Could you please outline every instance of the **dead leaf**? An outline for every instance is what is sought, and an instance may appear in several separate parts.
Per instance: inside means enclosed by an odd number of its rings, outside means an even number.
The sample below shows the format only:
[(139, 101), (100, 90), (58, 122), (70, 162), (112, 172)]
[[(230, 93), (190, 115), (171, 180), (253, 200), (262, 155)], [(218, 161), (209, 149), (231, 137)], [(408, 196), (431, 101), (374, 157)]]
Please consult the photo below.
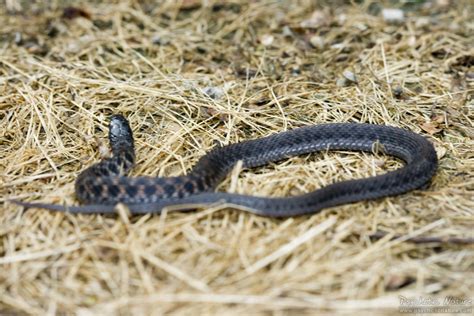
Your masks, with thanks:
[(415, 281), (416, 281), (416, 279), (410, 276), (400, 275), (393, 275), (388, 278), (388, 279), (385, 286), (385, 289), (389, 291), (397, 290), (406, 286), (407, 286)]
[(74, 7), (70, 6), (72, 7), (67, 7), (63, 9), (63, 12), (62, 17), (66, 19), (74, 19), (80, 17), (86, 18), (87, 19), (91, 19), (91, 14), (85, 10), (81, 8), (77, 7)]
[(180, 2), (182, 3), (181, 4), (180, 9), (185, 10), (191, 10), (198, 9), (202, 4), (200, 0), (184, 0)]
[(424, 130), (426, 132), (431, 135), (433, 135), (443, 130), (440, 128), (438, 123), (436, 122), (430, 121), (432, 122), (426, 122), (420, 125), (420, 128)]

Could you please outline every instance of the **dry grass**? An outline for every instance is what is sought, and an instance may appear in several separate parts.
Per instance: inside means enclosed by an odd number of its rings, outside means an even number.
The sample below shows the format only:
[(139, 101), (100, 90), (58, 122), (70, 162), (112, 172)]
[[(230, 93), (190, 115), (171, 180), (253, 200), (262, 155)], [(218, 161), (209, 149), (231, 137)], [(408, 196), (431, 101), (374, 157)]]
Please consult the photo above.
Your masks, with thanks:
[[(321, 8), (308, 1), (223, 2), (209, 0), (207, 6), (196, 5), (200, 1), (165, 1), (159, 7), (145, 1), (88, 2), (77, 18), (61, 16), (66, 3), (51, 1), (48, 6), (9, 0), (1, 10), (0, 47), (0, 238), (0, 311), (38, 314), (66, 312), (88, 313), (210, 314), (317, 313), (369, 310), (390, 315), (398, 310), (399, 296), (472, 298), (474, 258), (472, 246), (443, 243), (410, 243), (403, 240), (415, 236), (473, 237), (474, 146), (473, 111), (473, 8), (469, 1), (433, 1), (405, 7), (408, 17), (400, 24), (389, 24), (376, 11), (382, 5), (343, 5)], [(61, 214), (37, 209), (26, 211), (5, 201), (10, 198), (74, 204), (73, 183), (77, 173), (106, 154), (107, 116), (120, 112), (129, 118), (136, 136), (139, 163), (133, 173), (164, 176), (182, 174), (216, 143), (228, 144), (312, 123), (353, 121), (396, 125), (428, 136), (435, 145), (440, 158), (439, 171), (428, 189), (389, 198), (331, 208), (317, 215), (275, 220), (217, 207), (189, 213), (172, 213), (160, 216), (114, 217)], [(359, 153), (334, 153), (298, 157), (263, 169), (235, 172), (218, 189), (222, 190), (273, 196), (301, 194), (337, 180), (364, 177), (398, 167), (398, 161)], [(341, 84), (344, 71), (356, 73), (357, 83)], [(390, 234), (375, 241), (369, 236), (379, 230)], [(210, 98), (206, 93), (208, 87), (216, 87), (221, 94)], [(402, 237), (391, 241), (393, 233)], [(316, 9), (315, 19), (307, 21)]]

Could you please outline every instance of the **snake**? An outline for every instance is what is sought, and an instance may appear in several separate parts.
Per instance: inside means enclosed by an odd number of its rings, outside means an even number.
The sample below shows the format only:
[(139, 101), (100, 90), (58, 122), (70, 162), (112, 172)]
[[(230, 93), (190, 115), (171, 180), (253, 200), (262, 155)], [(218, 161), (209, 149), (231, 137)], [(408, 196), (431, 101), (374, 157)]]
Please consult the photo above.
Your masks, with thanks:
[[(57, 211), (88, 214), (101, 213), (116, 213), (118, 204), (124, 204), (131, 214), (161, 213), (166, 210), (194, 210), (215, 205), (223, 205), (267, 217), (288, 217), (317, 213), (326, 208), (344, 204), (402, 194), (420, 188), (426, 188), (437, 169), (438, 161), (433, 144), (423, 136), (405, 129), (384, 125), (361, 123), (329, 123), (304, 126), (264, 137), (223, 146), (217, 146), (200, 158), (186, 175), (172, 177), (126, 176), (135, 164), (135, 150), (133, 132), (126, 117), (115, 113), (109, 119), (109, 139), (112, 155), (87, 168), (78, 175), (75, 182), (75, 194), (81, 205), (75, 206), (17, 201), (12, 201), (27, 208), (42, 208)], [(243, 168), (255, 168), (295, 156), (317, 152), (335, 151), (333, 150), (372, 152), (376, 151), (396, 158), (404, 162), (402, 167), (382, 174), (360, 179), (347, 180), (333, 183), (316, 190), (301, 195), (286, 197), (267, 197), (214, 191), (218, 185), (240, 160)]]

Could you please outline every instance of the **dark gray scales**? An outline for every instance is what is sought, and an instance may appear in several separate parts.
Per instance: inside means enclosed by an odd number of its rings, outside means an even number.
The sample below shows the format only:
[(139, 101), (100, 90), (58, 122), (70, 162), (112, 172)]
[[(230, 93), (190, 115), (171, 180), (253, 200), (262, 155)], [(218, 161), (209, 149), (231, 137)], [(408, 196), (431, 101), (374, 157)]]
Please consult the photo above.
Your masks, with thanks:
[[(304, 127), (258, 139), (216, 148), (202, 157), (188, 175), (180, 177), (164, 178), (139, 177), (135, 178), (126, 177), (127, 172), (134, 166), (135, 158), (133, 134), (127, 120), (122, 115), (113, 115), (110, 122), (109, 135), (113, 156), (85, 169), (76, 180), (76, 196), (85, 205), (68, 207), (50, 204), (15, 202), (28, 207), (39, 207), (77, 213), (112, 213), (117, 202), (127, 204), (131, 212), (136, 214), (153, 213), (160, 213), (163, 208), (178, 205), (207, 205), (217, 203), (225, 203), (250, 212), (264, 216), (283, 217), (315, 213), (327, 207), (363, 200), (372, 199), (404, 193), (425, 186), (436, 172), (437, 166), (437, 157), (433, 145), (425, 138), (412, 132), (398, 128), (373, 124), (345, 123), (324, 124)], [(406, 164), (402, 168), (378, 176), (335, 183), (309, 193), (294, 197), (270, 198), (226, 193), (213, 191), (240, 159), (244, 168), (256, 167), (297, 155), (326, 150), (380, 151), (403, 160)]]

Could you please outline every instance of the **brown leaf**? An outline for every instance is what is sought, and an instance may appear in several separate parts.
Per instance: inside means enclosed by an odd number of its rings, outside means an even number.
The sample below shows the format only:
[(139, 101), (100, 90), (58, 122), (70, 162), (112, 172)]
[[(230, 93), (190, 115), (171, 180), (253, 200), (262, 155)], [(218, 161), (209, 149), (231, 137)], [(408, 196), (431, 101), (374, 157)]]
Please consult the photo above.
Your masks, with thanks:
[(420, 125), (421, 130), (422, 129), (431, 135), (438, 133), (443, 130), (438, 126), (440, 125), (436, 122), (430, 121), (432, 122), (426, 122)]
[(202, 4), (200, 0), (182, 0), (181, 3), (180, 9), (183, 10), (194, 10), (200, 8)]
[(416, 281), (416, 279), (410, 276), (400, 275), (393, 275), (388, 278), (388, 279), (385, 286), (385, 289), (389, 291), (397, 290), (401, 288), (405, 287)]
[(62, 17), (66, 19), (74, 19), (80, 17), (86, 18), (87, 19), (91, 19), (91, 14), (85, 10), (81, 8), (70, 6), (72, 7), (67, 7), (63, 9), (63, 12)]
[(431, 121), (436, 123), (439, 124), (444, 123), (445, 121), (445, 115), (442, 114), (438, 114), (434, 116), (431, 119)]

